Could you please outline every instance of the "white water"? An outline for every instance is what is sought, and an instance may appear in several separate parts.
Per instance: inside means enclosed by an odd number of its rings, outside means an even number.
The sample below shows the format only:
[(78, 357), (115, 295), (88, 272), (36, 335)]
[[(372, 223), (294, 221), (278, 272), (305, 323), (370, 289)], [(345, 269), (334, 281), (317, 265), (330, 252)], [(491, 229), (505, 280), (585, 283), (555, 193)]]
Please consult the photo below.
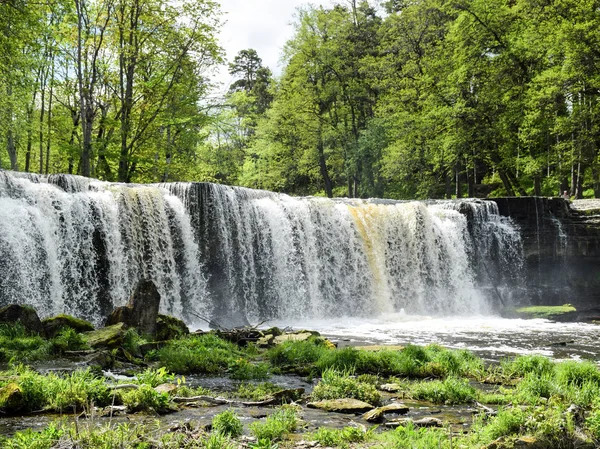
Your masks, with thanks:
[(405, 311), (410, 314), (445, 315), (486, 315), (512, 301), (521, 291), (522, 246), (519, 233), (509, 220), (499, 216), (494, 202), (478, 201), (402, 202), (297, 198), (260, 191), (209, 184), (180, 183), (148, 186), (109, 184), (74, 176), (56, 175), (46, 178), (0, 171), (0, 305), (12, 302), (34, 305), (43, 316), (66, 312), (100, 323), (114, 306), (124, 304), (140, 278), (153, 278), (162, 294), (162, 311), (193, 321), (199, 316), (212, 318), (225, 326), (268, 319), (291, 320), (349, 316), (371, 317)]
[(400, 313), (368, 318), (346, 317), (334, 320), (276, 321), (268, 324), (284, 328), (288, 326), (298, 329), (307, 329), (316, 330), (345, 345), (368, 345), (373, 344), (396, 345), (414, 344), (418, 345), (439, 344), (449, 348), (471, 350), (490, 360), (496, 360), (509, 355), (540, 354), (557, 358), (582, 358), (598, 360), (600, 356), (600, 349), (597, 343), (600, 336), (600, 327), (594, 324), (580, 323), (558, 323), (543, 319), (507, 319), (491, 316), (451, 317), (411, 316)]

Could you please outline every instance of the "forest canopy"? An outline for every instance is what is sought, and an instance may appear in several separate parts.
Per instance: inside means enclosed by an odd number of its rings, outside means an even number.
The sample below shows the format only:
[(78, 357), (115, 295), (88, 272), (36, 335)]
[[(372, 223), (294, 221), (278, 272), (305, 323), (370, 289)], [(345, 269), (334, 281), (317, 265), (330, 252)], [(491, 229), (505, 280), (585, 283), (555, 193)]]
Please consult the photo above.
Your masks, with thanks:
[[(513, 195), (556, 195), (566, 190), (574, 197), (600, 196), (600, 168), (598, 150), (600, 143), (600, 0), (409, 0), (371, 1), (343, 0), (331, 7), (305, 6), (296, 12), (294, 34), (283, 50), (283, 69), (276, 78), (254, 49), (244, 49), (228, 63), (216, 37), (223, 21), (218, 2), (207, 0), (42, 0), (0, 0), (0, 168), (39, 173), (73, 173), (109, 181), (134, 182), (209, 181), (301, 195), (314, 195), (410, 199)], [(216, 97), (211, 75), (220, 64), (226, 64), (234, 80), (225, 96)]]

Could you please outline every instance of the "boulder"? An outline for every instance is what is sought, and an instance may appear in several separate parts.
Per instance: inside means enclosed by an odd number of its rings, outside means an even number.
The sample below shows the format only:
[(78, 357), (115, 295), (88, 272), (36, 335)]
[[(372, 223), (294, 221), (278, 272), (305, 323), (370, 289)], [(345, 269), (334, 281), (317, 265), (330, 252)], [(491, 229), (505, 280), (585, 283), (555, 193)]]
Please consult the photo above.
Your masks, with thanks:
[(373, 409), (374, 407), (370, 404), (356, 399), (347, 398), (343, 399), (323, 400), (322, 401), (307, 403), (308, 408), (314, 408), (331, 412), (347, 413), (352, 414), (361, 414)]
[(119, 323), (117, 324), (92, 331), (85, 334), (89, 346), (95, 349), (100, 348), (105, 348), (112, 349), (121, 346), (123, 343), (123, 338), (128, 326), (124, 323)]
[(409, 408), (403, 404), (399, 403), (392, 403), (385, 406), (379, 407), (365, 413), (362, 418), (369, 422), (379, 422), (383, 420), (385, 413), (405, 414), (409, 412)]
[(5, 386), (0, 389), (0, 410), (2, 410), (9, 413), (18, 411), (24, 407), (24, 398), (23, 393), (19, 385), (13, 382), (11, 382)]
[(0, 323), (9, 323), (7, 324), (21, 323), (29, 332), (36, 333), (43, 335), (43, 326), (37, 313), (33, 307), (13, 304), (0, 308)]
[(128, 306), (119, 306), (114, 309), (108, 317), (105, 322), (105, 326), (111, 326), (120, 323), (125, 323), (129, 324), (131, 322), (132, 308)]
[(127, 306), (116, 308), (107, 319), (106, 325), (111, 326), (117, 323), (124, 323), (137, 329), (140, 334), (154, 336), (156, 335), (158, 314), (161, 298), (156, 286), (152, 280), (143, 279), (139, 282)]
[(100, 369), (104, 370), (112, 368), (114, 365), (115, 360), (113, 356), (110, 351), (105, 350), (95, 352), (88, 357), (84, 360), (87, 365), (99, 367)]
[(94, 330), (94, 326), (90, 322), (65, 314), (61, 314), (54, 317), (48, 318), (41, 321), (45, 334), (47, 338), (52, 338), (56, 336), (62, 328), (69, 327), (80, 333), (92, 331)]
[(164, 383), (154, 387), (155, 391), (159, 393), (166, 393), (170, 395), (174, 395), (177, 391), (179, 387), (175, 384), (168, 383)]
[(163, 341), (175, 339), (183, 336), (189, 334), (189, 329), (183, 321), (171, 316), (159, 314), (156, 323), (156, 341)]
[(385, 424), (386, 427), (394, 428), (405, 425), (411, 421), (414, 427), (442, 427), (443, 423), (440, 419), (432, 417), (426, 417), (417, 420), (413, 420), (410, 418), (400, 418), (388, 421)]

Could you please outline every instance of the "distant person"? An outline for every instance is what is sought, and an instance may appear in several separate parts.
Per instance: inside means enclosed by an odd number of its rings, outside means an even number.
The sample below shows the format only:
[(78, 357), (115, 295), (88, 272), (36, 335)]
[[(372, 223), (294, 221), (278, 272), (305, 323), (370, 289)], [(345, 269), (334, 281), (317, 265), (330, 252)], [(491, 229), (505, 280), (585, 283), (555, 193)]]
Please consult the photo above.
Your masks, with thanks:
[(562, 196), (564, 200), (568, 201), (570, 200), (570, 196), (567, 190), (565, 190), (562, 195)]

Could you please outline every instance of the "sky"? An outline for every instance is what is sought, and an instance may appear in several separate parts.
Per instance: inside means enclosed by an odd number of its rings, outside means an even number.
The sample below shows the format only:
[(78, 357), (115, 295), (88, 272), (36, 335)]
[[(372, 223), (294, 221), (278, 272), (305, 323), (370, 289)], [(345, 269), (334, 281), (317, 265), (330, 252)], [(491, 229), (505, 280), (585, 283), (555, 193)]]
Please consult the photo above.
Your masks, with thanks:
[[(254, 48), (262, 59), (264, 65), (268, 67), (278, 76), (281, 72), (281, 67), (279, 63), (284, 45), (293, 35), (294, 30), (292, 24), (297, 6), (308, 5), (308, 0), (219, 0), (226, 22), (220, 34), (220, 43), (227, 53), (227, 60), (231, 62), (240, 50)], [(230, 76), (227, 72), (227, 67), (223, 67), (215, 79), (227, 85), (232, 81)], [(316, 6), (320, 5), (327, 6), (331, 5), (331, 0), (312, 0), (310, 3)]]

